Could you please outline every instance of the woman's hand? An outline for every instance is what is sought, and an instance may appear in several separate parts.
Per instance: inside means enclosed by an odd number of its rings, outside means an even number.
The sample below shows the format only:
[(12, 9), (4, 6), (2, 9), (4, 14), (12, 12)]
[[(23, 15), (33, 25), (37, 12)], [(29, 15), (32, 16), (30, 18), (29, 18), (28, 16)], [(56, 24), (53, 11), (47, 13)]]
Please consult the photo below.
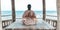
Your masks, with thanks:
[(36, 22), (37, 22), (37, 19), (36, 18), (32, 19)]

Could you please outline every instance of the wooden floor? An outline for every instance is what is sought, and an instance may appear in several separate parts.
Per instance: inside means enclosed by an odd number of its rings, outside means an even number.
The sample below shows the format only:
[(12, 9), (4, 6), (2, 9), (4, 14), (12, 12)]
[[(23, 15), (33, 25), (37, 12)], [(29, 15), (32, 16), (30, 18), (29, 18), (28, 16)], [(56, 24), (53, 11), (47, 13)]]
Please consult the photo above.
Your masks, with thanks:
[(16, 22), (13, 23), (5, 28), (3, 29), (10, 30), (55, 30), (55, 28), (51, 25), (40, 19), (38, 21), (37, 25), (29, 26), (22, 25), (21, 20), (23, 19), (17, 19)]

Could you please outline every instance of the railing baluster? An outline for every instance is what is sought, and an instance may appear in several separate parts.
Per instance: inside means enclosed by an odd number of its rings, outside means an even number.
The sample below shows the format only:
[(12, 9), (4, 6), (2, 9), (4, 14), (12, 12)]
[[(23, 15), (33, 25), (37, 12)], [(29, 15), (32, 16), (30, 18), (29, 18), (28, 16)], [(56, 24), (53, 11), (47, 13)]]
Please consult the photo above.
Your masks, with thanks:
[(11, 24), (12, 20), (4, 20), (6, 21), (2, 21), (2, 28), (4, 28), (9, 25)]
[(46, 23), (47, 22), (52, 25), (52, 26), (56, 28), (57, 26), (57, 21), (55, 20), (46, 19)]

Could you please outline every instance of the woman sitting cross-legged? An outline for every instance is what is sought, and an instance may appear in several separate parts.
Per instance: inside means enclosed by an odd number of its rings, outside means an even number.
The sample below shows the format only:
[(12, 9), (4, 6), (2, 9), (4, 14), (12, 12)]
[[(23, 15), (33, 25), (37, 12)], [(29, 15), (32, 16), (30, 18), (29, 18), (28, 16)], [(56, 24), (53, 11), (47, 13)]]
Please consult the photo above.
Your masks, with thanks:
[(34, 11), (31, 10), (31, 6), (32, 5), (28, 4), (28, 10), (25, 11), (23, 15), (23, 20), (22, 20), (24, 25), (32, 25), (36, 24), (37, 21), (36, 18)]

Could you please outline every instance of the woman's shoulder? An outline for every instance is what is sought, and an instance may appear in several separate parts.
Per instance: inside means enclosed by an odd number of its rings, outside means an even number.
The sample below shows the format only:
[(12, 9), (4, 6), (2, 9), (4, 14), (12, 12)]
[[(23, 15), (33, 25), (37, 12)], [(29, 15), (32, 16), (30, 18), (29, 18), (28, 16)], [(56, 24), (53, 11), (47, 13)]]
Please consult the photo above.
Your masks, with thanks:
[(24, 12), (35, 12), (32, 10), (27, 10)]
[(34, 12), (32, 9), (31, 12)]

